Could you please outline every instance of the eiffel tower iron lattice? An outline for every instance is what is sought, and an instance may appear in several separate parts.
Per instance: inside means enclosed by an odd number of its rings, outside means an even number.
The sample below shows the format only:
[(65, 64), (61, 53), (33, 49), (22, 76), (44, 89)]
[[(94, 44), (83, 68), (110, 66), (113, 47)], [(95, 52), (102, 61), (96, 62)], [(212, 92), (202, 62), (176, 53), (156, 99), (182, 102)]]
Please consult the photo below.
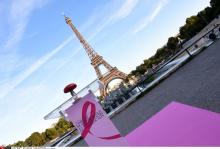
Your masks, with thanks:
[[(119, 70), (118, 71), (117, 67), (112, 67), (108, 62), (103, 59), (104, 58), (95, 52), (95, 51), (84, 38), (81, 34), (73, 24), (70, 18), (64, 15), (66, 23), (70, 26), (72, 30), (76, 35), (76, 36), (80, 42), (83, 46), (86, 51), (87, 55), (88, 55), (91, 61), (91, 64), (94, 68), (98, 78), (103, 85), (104, 87), (100, 89), (100, 92), (101, 96), (106, 96), (107, 94), (107, 87), (109, 83), (113, 80), (118, 78), (124, 80), (125, 80), (127, 75)], [(109, 71), (105, 74), (102, 74), (100, 68), (101, 64), (102, 65)]]

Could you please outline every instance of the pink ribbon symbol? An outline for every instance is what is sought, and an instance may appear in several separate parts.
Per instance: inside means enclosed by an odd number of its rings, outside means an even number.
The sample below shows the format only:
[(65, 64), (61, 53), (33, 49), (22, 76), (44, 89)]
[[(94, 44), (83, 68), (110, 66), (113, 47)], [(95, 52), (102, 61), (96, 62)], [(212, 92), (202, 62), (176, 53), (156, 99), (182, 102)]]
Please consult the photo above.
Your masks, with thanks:
[[(96, 114), (96, 109), (95, 104), (89, 101), (88, 101), (84, 103), (82, 110), (82, 119), (84, 127), (84, 131), (83, 129), (81, 136), (84, 138), (90, 133), (92, 136), (93, 134), (90, 130), (94, 122)], [(105, 137), (96, 137), (98, 138), (108, 140), (116, 139), (121, 137), (121, 135), (120, 134), (116, 134), (116, 135)], [(87, 111), (90, 105), (91, 109), (91, 110), (88, 120), (87, 119)]]

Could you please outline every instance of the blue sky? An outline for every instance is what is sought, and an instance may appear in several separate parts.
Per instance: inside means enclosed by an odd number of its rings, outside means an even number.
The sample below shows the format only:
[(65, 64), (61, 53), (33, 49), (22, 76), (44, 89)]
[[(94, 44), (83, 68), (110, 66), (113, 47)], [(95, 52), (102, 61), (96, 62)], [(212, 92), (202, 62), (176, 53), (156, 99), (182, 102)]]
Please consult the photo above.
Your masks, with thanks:
[(184, 24), (186, 18), (196, 13), (209, 5), (209, 0), (70, 0), (66, 1), (54, 0), (0, 0), (0, 7), (0, 65), (0, 115), (1, 119), (0, 124), (0, 144), (6, 144), (13, 143), (19, 140), (23, 140), (35, 131), (42, 131), (51, 125), (56, 120), (48, 121), (42, 119), (51, 110), (71, 96), (63, 93), (64, 86), (71, 82), (77, 83), (80, 89), (95, 79), (96, 75), (84, 50), (65, 22), (62, 14), (63, 12), (70, 17), (75, 25), (90, 43), (94, 49), (106, 59), (110, 63), (126, 73), (131, 71), (145, 59), (153, 55), (157, 49), (166, 43), (168, 37), (176, 35), (180, 26)]

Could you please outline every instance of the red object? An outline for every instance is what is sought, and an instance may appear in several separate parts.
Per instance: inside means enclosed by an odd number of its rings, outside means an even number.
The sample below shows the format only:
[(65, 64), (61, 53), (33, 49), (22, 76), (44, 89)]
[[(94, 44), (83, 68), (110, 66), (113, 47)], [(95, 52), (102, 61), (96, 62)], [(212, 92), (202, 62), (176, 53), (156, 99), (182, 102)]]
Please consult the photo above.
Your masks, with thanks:
[(0, 145), (0, 149), (5, 149), (5, 147), (1, 146)]
[(75, 83), (72, 83), (68, 85), (64, 88), (64, 93), (68, 93), (75, 89), (77, 86)]

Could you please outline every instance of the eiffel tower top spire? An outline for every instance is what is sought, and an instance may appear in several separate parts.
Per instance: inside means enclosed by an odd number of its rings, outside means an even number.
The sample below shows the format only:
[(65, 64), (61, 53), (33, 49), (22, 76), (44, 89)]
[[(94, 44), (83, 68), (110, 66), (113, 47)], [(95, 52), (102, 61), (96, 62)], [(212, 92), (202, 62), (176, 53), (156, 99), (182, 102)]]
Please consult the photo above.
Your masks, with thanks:
[(91, 61), (98, 55), (94, 50), (84, 38), (81, 34), (76, 28), (73, 24), (70, 18), (64, 15), (65, 20), (68, 25), (70, 26), (72, 30), (76, 35), (80, 42), (83, 46), (86, 51), (86, 52), (89, 57)]

